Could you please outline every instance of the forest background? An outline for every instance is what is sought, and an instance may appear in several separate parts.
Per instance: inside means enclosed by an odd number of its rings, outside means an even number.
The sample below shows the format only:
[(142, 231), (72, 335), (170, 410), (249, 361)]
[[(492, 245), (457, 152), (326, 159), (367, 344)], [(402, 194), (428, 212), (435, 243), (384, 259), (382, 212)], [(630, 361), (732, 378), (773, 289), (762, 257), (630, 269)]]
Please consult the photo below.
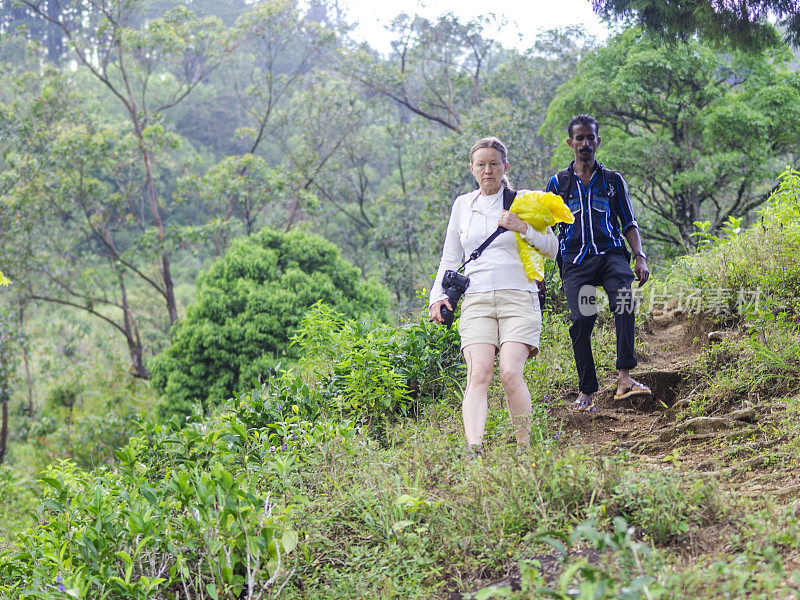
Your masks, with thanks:
[[(508, 144), (513, 184), (535, 190), (570, 160), (563, 127), (573, 113), (592, 113), (601, 123), (601, 160), (625, 175), (654, 270), (724, 231), (737, 232), (755, 222), (785, 167), (796, 164), (800, 103), (797, 53), (776, 32), (729, 46), (692, 35), (670, 39), (626, 21), (602, 44), (576, 27), (543, 32), (532, 47), (522, 51), (488, 38), (494, 17), (465, 22), (451, 14), (432, 20), (399, 14), (388, 30), (392, 51), (384, 55), (350, 37), (351, 27), (332, 5), (315, 0), (301, 7), (291, 0), (260, 2), (191, 2), (111, 0), (66, 3), (3, 0), (0, 23), (0, 270), (13, 284), (2, 289), (3, 315), (0, 376), (3, 423), (0, 458), (30, 483), (54, 460), (68, 457), (87, 469), (111, 463), (133, 430), (139, 411), (185, 416), (254, 386), (299, 361), (298, 342), (314, 347), (305, 317), (320, 298), (347, 316), (396, 323), (418, 309), (435, 270), (453, 197), (475, 187), (467, 168), (468, 148), (479, 137), (495, 134)], [(557, 273), (548, 273), (553, 306), (559, 307)]]

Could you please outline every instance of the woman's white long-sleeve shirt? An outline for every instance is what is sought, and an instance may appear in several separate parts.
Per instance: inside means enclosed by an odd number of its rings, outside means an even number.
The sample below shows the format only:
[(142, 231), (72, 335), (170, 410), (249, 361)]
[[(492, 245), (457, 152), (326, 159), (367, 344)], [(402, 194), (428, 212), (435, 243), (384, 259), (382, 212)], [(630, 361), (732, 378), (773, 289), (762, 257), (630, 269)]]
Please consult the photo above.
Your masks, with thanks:
[[(429, 306), (446, 298), (441, 283), (445, 270), (456, 270), (475, 249), (496, 230), (503, 208), (503, 187), (499, 192), (492, 196), (485, 196), (478, 190), (459, 196), (454, 202), (449, 220), (441, 259), (435, 280), (431, 290)], [(513, 232), (508, 231), (501, 234), (486, 248), (478, 259), (470, 262), (465, 269), (465, 274), (471, 279), (466, 294), (506, 289), (536, 291), (536, 284), (528, 279), (523, 267)], [(523, 238), (545, 256), (552, 259), (557, 254), (558, 241), (551, 228), (547, 227), (545, 233), (540, 233), (530, 226)]]

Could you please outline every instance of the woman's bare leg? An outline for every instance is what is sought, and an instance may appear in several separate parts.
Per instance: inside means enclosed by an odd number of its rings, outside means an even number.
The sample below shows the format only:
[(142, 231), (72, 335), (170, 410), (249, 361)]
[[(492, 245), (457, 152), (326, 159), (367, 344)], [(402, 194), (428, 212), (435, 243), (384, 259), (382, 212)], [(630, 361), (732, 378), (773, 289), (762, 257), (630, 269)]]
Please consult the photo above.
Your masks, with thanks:
[(499, 371), (502, 385), (505, 392), (508, 407), (518, 446), (529, 447), (530, 441), (531, 396), (523, 375), (525, 363), (529, 355), (530, 347), (526, 344), (518, 342), (504, 342), (500, 348)]
[(487, 344), (477, 343), (464, 347), (463, 352), (467, 366), (467, 384), (462, 403), (462, 411), (466, 442), (469, 446), (482, 444), (488, 408), (488, 390), (494, 370), (495, 348), (494, 344)]

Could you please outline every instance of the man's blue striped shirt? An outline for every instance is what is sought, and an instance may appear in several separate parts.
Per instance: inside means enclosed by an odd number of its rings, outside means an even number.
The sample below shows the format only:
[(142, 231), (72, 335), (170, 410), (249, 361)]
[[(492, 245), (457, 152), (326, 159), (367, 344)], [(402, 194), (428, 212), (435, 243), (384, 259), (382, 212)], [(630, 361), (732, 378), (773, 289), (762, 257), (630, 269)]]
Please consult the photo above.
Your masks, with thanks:
[[(584, 185), (580, 178), (574, 173), (574, 160), (569, 166), (570, 184), (564, 200), (575, 218), (574, 224), (560, 224), (559, 241), (559, 255), (564, 262), (580, 264), (586, 256), (605, 254), (610, 251), (626, 251), (623, 235), (630, 227), (638, 227), (630, 199), (626, 182), (620, 174), (604, 169), (601, 163), (596, 163), (596, 167), (588, 186)], [(546, 191), (558, 194), (558, 176), (554, 175), (548, 182)]]

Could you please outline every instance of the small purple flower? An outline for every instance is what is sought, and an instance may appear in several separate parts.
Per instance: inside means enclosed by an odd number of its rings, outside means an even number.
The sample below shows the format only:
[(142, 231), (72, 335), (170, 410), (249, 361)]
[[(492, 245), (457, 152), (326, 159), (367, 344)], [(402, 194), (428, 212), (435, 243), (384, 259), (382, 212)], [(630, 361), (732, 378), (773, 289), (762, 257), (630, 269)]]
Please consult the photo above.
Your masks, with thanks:
[(284, 442), (284, 444), (282, 444), (282, 451), (286, 451), (287, 450), (287, 446)]
[(57, 589), (62, 593), (66, 591), (66, 587), (63, 583), (62, 577), (59, 573), (56, 578), (55, 581)]
[(561, 435), (557, 433), (554, 435), (554, 439), (557, 440), (558, 440), (560, 436)]

